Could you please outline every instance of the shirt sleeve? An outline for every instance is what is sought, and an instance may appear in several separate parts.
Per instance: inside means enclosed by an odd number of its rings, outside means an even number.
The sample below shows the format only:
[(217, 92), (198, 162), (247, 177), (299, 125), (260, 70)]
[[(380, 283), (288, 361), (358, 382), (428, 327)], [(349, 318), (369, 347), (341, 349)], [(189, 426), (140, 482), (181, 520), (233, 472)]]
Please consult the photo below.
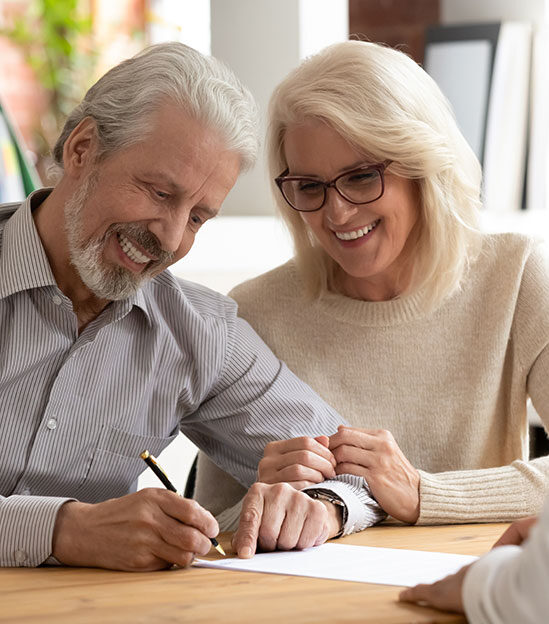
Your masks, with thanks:
[(549, 610), (549, 593), (547, 589), (549, 581), (549, 504), (546, 505), (539, 522), (532, 530), (530, 537), (522, 546), (503, 546), (494, 549), (474, 563), (466, 573), (463, 588), (463, 601), (468, 621), (472, 624), (532, 624), (546, 621)]
[(305, 488), (304, 491), (317, 489), (328, 490), (337, 495), (344, 503), (347, 509), (347, 520), (343, 528), (343, 536), (358, 532), (383, 520), (387, 515), (376, 502), (366, 481), (361, 477), (345, 474), (319, 484)]
[[(192, 442), (208, 454), (217, 465), (231, 474), (247, 488), (256, 480), (257, 468), (267, 442), (304, 436), (331, 435), (344, 420), (336, 411), (327, 404), (306, 384), (297, 378), (269, 349), (247, 322), (235, 316), (228, 324), (228, 347), (222, 374), (207, 398), (193, 415), (183, 420), (182, 429)], [(359, 531), (385, 517), (373, 498), (365, 481), (361, 478), (350, 475), (340, 475), (316, 486), (337, 494), (347, 506), (348, 517), (344, 533)], [(234, 512), (231, 517), (234, 524)]]
[(52, 538), (57, 514), (61, 506), (66, 502), (73, 499), (50, 497), (13, 495), (8, 497), (0, 497), (0, 567), (35, 567), (45, 562), (52, 553)]

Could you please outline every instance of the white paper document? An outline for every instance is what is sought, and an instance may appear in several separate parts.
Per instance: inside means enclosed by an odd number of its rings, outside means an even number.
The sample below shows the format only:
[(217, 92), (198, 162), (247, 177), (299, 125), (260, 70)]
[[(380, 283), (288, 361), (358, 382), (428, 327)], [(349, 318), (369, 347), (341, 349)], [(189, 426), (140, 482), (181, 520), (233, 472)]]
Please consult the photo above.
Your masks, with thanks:
[(194, 561), (194, 566), (230, 570), (247, 571), (313, 577), (319, 578), (401, 586), (413, 586), (419, 583), (431, 583), (457, 571), (463, 566), (477, 560), (475, 556), (411, 550), (370, 547), (330, 543), (302, 551), (277, 552), (256, 554), (252, 559), (229, 558), (210, 561), (198, 559)]

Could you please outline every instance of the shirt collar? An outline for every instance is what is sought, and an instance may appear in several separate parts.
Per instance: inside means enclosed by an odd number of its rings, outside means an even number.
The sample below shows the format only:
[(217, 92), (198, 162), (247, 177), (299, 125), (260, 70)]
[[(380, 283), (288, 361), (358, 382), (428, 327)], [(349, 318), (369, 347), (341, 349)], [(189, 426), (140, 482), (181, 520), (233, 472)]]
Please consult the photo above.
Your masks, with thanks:
[[(0, 299), (4, 298), (16, 293), (35, 288), (53, 286), (58, 287), (32, 216), (32, 210), (42, 203), (51, 192), (51, 187), (32, 192), (20, 206), (13, 205), (15, 212), (4, 222), (3, 233), (0, 225)], [(125, 315), (135, 306), (142, 310), (150, 326), (152, 317), (142, 287), (133, 295), (124, 300), (113, 302), (109, 307), (113, 308), (113, 318), (118, 319)], [(6, 212), (9, 212), (9, 206), (6, 206)], [(2, 216), (0, 211), (0, 221)]]
[(30, 194), (4, 225), (0, 253), (0, 299), (15, 293), (34, 288), (56, 285), (55, 279), (32, 217), (32, 208), (40, 204), (50, 193), (52, 189), (41, 189)]

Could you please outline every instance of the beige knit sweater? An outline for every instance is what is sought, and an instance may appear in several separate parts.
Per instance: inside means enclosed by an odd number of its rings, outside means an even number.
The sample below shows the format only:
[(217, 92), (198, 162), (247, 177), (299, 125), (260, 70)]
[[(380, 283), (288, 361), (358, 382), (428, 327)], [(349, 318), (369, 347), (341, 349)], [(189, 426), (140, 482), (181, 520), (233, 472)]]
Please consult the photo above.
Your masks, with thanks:
[[(538, 512), (549, 487), (549, 457), (528, 462), (528, 437), (526, 405), (529, 395), (547, 430), (549, 426), (549, 264), (542, 245), (516, 234), (484, 235), (482, 253), (463, 281), (462, 288), (433, 313), (425, 315), (418, 295), (382, 302), (366, 302), (331, 293), (314, 302), (306, 301), (293, 261), (235, 288), (230, 295), (239, 303), (240, 315), (249, 321), (276, 355), (356, 427), (389, 429), (412, 464), (421, 471), (419, 524), (503, 521)], [(206, 459), (200, 458), (196, 497), (215, 512), (235, 503), (244, 490)]]

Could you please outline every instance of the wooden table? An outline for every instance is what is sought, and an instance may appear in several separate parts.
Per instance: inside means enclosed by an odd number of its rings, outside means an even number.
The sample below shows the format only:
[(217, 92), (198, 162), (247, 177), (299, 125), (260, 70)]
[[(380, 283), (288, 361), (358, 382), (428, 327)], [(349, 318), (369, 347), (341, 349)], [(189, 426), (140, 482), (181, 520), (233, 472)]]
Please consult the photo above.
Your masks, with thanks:
[[(106, 624), (124, 622), (154, 624), (159, 623), (186, 622), (210, 624), (215, 622), (254, 623), (369, 623), (382, 624), (386, 623), (465, 622), (463, 617), (413, 605), (397, 602), (399, 587), (278, 575), (194, 568), (169, 570), (151, 573), (129, 573), (90, 569), (52, 568), (32, 568), (0, 569), (0, 621), (12, 624), (58, 622)], [(342, 543), (479, 555), (486, 551), (507, 526), (503, 524), (467, 525), (427, 527), (409, 527), (381, 526), (341, 539)], [(229, 553), (230, 547), (229, 536), (222, 534), (220, 541)]]

